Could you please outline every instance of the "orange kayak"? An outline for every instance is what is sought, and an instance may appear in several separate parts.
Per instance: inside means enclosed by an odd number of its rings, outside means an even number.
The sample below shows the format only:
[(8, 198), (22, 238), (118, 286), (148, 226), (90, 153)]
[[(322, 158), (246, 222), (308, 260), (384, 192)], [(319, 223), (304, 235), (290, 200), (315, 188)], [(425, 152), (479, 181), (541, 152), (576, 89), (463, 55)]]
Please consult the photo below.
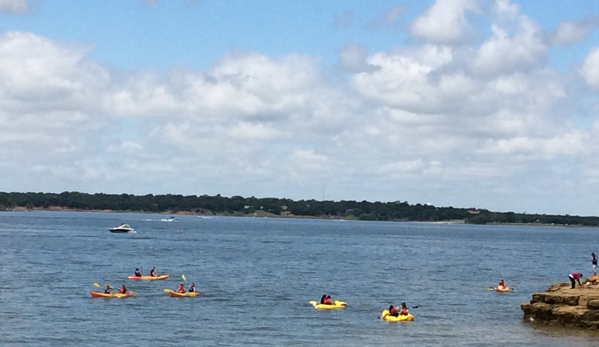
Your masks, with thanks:
[(497, 292), (507, 292), (511, 290), (511, 288), (506, 286), (504, 287), (497, 287), (493, 289)]
[(100, 292), (90, 291), (92, 298), (124, 298), (133, 296), (131, 294), (131, 293), (122, 294), (118, 293), (115, 293), (107, 294), (103, 292)]
[(174, 291), (169, 291), (169, 295), (172, 297), (195, 297), (200, 295), (200, 293), (196, 291), (197, 292), (189, 292), (181, 293)]
[(133, 280), (164, 280), (170, 277), (169, 276), (168, 274), (159, 274), (161, 275), (153, 276), (139, 276), (131, 275), (127, 277), (128, 279)]

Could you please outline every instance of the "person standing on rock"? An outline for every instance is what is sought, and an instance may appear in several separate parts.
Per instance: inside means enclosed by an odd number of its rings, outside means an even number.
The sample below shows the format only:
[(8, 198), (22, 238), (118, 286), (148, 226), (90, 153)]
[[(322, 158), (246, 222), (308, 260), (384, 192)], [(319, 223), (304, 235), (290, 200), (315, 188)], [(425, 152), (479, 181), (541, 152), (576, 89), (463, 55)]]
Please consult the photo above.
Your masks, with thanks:
[(596, 255), (594, 254), (596, 253), (591, 253), (592, 259), (593, 274), (596, 275), (597, 259)]
[(582, 278), (583, 274), (581, 273), (575, 272), (569, 274), (569, 278), (571, 282), (572, 286), (571, 288), (574, 289), (575, 287), (576, 282), (578, 282), (578, 285), (581, 286), (580, 278)]

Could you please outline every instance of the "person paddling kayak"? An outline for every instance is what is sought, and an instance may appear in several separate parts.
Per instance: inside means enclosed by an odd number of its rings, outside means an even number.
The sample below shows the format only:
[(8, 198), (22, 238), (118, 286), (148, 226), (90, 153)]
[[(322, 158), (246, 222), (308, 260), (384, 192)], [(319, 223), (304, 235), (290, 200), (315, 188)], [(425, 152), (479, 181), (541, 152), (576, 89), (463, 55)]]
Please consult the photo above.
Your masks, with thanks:
[(185, 288), (183, 284), (180, 284), (177, 290), (178, 293), (185, 293)]
[(109, 284), (106, 284), (104, 292), (106, 294), (110, 294), (112, 293), (112, 289)]
[(333, 305), (332, 301), (330, 296), (327, 296), (324, 301), (324, 304), (329, 305)]
[(396, 308), (392, 305), (390, 305), (388, 311), (390, 316), (394, 316), (395, 317), (399, 316), (399, 313), (398, 313)]
[(409, 314), (408, 309), (405, 302), (404, 301), (401, 305), (402, 307), (401, 312), (400, 310), (399, 315), (404, 316), (410, 315)]
[(141, 272), (139, 268), (136, 268), (134, 274), (136, 277), (140, 277), (142, 276)]
[(195, 284), (193, 283), (192, 282), (189, 288), (188, 292), (196, 292)]
[(118, 292), (121, 294), (126, 294), (127, 292), (127, 290), (124, 284), (118, 289)]
[(498, 289), (503, 290), (507, 288), (503, 279), (501, 279), (497, 286)]
[(580, 278), (582, 278), (583, 274), (581, 273), (575, 272), (568, 275), (572, 285), (571, 289), (575, 289), (575, 285), (577, 281), (578, 283), (578, 285), (581, 286)]
[(155, 277), (157, 276), (156, 274), (155, 267), (153, 267), (151, 271), (150, 269), (150, 275), (151, 277)]

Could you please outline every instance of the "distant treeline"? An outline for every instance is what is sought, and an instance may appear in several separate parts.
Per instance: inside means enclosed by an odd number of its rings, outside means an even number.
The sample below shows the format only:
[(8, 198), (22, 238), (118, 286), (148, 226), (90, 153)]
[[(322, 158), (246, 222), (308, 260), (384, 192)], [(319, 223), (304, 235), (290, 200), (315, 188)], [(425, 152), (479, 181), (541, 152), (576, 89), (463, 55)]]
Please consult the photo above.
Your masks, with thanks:
[(77, 192), (49, 193), (0, 193), (0, 209), (9, 210), (17, 207), (31, 209), (46, 209), (52, 207), (81, 210), (104, 210), (167, 213), (187, 212), (201, 214), (259, 215), (269, 214), (281, 216), (304, 216), (322, 218), (337, 218), (386, 221), (436, 221), (463, 220), (467, 223), (481, 224), (492, 223), (527, 223), (599, 226), (599, 217), (586, 217), (562, 215), (529, 214), (509, 212), (492, 212), (484, 209), (468, 208), (440, 207), (419, 204), (411, 205), (407, 202), (329, 201), (280, 199), (281, 198), (260, 198), (235, 196), (231, 197), (200, 195), (202, 196), (164, 195), (154, 195), (150, 194), (141, 196), (126, 194), (90, 194)]

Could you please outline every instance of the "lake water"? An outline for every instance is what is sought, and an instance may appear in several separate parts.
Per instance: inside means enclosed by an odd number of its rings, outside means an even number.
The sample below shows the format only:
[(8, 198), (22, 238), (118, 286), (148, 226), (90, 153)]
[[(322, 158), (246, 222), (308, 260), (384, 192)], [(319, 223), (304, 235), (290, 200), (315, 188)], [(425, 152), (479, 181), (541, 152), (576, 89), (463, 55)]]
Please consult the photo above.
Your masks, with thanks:
[[(0, 346), (387, 346), (397, 344), (418, 346), (599, 346), (599, 335), (594, 332), (534, 326), (523, 321), (519, 303), (530, 300), (531, 292), (544, 290), (554, 282), (568, 282), (567, 274), (575, 270), (591, 274), (590, 253), (599, 251), (596, 241), (599, 229), (584, 228), (533, 227), (254, 218), (178, 216), (179, 222), (161, 222), (166, 215), (110, 213), (58, 212), (1, 212), (0, 221)], [(125, 299), (92, 299), (89, 294), (94, 282), (116, 286), (124, 284), (138, 296)], [(410, 323), (386, 323), (376, 318), (384, 308), (407, 301), (416, 320)], [(183, 275), (197, 286), (202, 296), (195, 298), (172, 298), (164, 294), (163, 288), (176, 288)], [(308, 304), (308, 300), (318, 300), (323, 293), (348, 302), (348, 308), (337, 311), (317, 311)], [(128, 281), (125, 277), (141, 266), (145, 275), (154, 265), (159, 273), (169, 273), (172, 277), (165, 281), (145, 282)], [(502, 279), (515, 288), (515, 292), (500, 294), (484, 290)], [(128, 222), (137, 230), (138, 234), (112, 234), (107, 229)]]

